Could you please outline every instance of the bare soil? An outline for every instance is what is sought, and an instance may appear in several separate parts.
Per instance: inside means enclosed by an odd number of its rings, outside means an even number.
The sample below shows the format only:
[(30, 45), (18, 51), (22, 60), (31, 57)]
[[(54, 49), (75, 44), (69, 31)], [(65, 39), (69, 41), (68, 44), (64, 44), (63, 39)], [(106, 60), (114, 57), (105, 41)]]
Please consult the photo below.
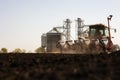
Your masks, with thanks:
[(104, 54), (106, 53), (98, 54), (56, 54), (48, 53), (50, 54), (42, 53), (18, 53), (6, 53), (0, 54), (0, 80), (120, 80), (120, 51), (119, 51), (108, 54)]

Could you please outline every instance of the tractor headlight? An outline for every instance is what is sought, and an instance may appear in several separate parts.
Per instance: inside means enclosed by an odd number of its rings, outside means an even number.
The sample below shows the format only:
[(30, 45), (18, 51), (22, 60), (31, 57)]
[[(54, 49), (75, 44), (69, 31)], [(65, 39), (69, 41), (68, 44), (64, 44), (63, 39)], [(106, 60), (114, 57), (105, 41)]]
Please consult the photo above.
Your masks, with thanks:
[(108, 42), (108, 40), (106, 39), (102, 39), (102, 41), (106, 46)]
[(95, 41), (96, 46), (98, 43), (99, 45), (99, 40), (97, 38)]

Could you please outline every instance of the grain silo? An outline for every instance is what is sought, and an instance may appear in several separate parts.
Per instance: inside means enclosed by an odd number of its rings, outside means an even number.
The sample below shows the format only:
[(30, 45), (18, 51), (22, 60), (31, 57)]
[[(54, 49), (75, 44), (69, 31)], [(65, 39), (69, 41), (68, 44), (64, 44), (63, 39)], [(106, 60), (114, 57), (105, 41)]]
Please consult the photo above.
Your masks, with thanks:
[(55, 52), (59, 50), (56, 46), (57, 43), (60, 39), (61, 41), (61, 33), (47, 33), (46, 36), (47, 41), (47, 45), (46, 49), (47, 47), (47, 52)]

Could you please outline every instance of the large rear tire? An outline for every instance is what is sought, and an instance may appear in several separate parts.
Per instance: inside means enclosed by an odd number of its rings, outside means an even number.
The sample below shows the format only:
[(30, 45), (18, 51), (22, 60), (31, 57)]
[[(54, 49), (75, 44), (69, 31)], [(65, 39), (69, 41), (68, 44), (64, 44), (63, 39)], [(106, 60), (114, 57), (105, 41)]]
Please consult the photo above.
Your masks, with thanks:
[(117, 45), (113, 45), (113, 53), (115, 51), (119, 51), (120, 50), (120, 46), (116, 44)]

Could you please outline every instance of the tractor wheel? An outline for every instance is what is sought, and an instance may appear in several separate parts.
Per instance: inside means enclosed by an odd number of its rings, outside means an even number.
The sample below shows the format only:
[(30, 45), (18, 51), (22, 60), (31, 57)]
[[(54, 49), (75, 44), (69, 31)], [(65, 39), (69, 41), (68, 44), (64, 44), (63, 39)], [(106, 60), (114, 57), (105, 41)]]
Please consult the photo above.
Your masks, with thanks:
[(120, 46), (116, 44), (117, 45), (113, 45), (113, 53), (115, 51), (119, 51), (120, 50)]

